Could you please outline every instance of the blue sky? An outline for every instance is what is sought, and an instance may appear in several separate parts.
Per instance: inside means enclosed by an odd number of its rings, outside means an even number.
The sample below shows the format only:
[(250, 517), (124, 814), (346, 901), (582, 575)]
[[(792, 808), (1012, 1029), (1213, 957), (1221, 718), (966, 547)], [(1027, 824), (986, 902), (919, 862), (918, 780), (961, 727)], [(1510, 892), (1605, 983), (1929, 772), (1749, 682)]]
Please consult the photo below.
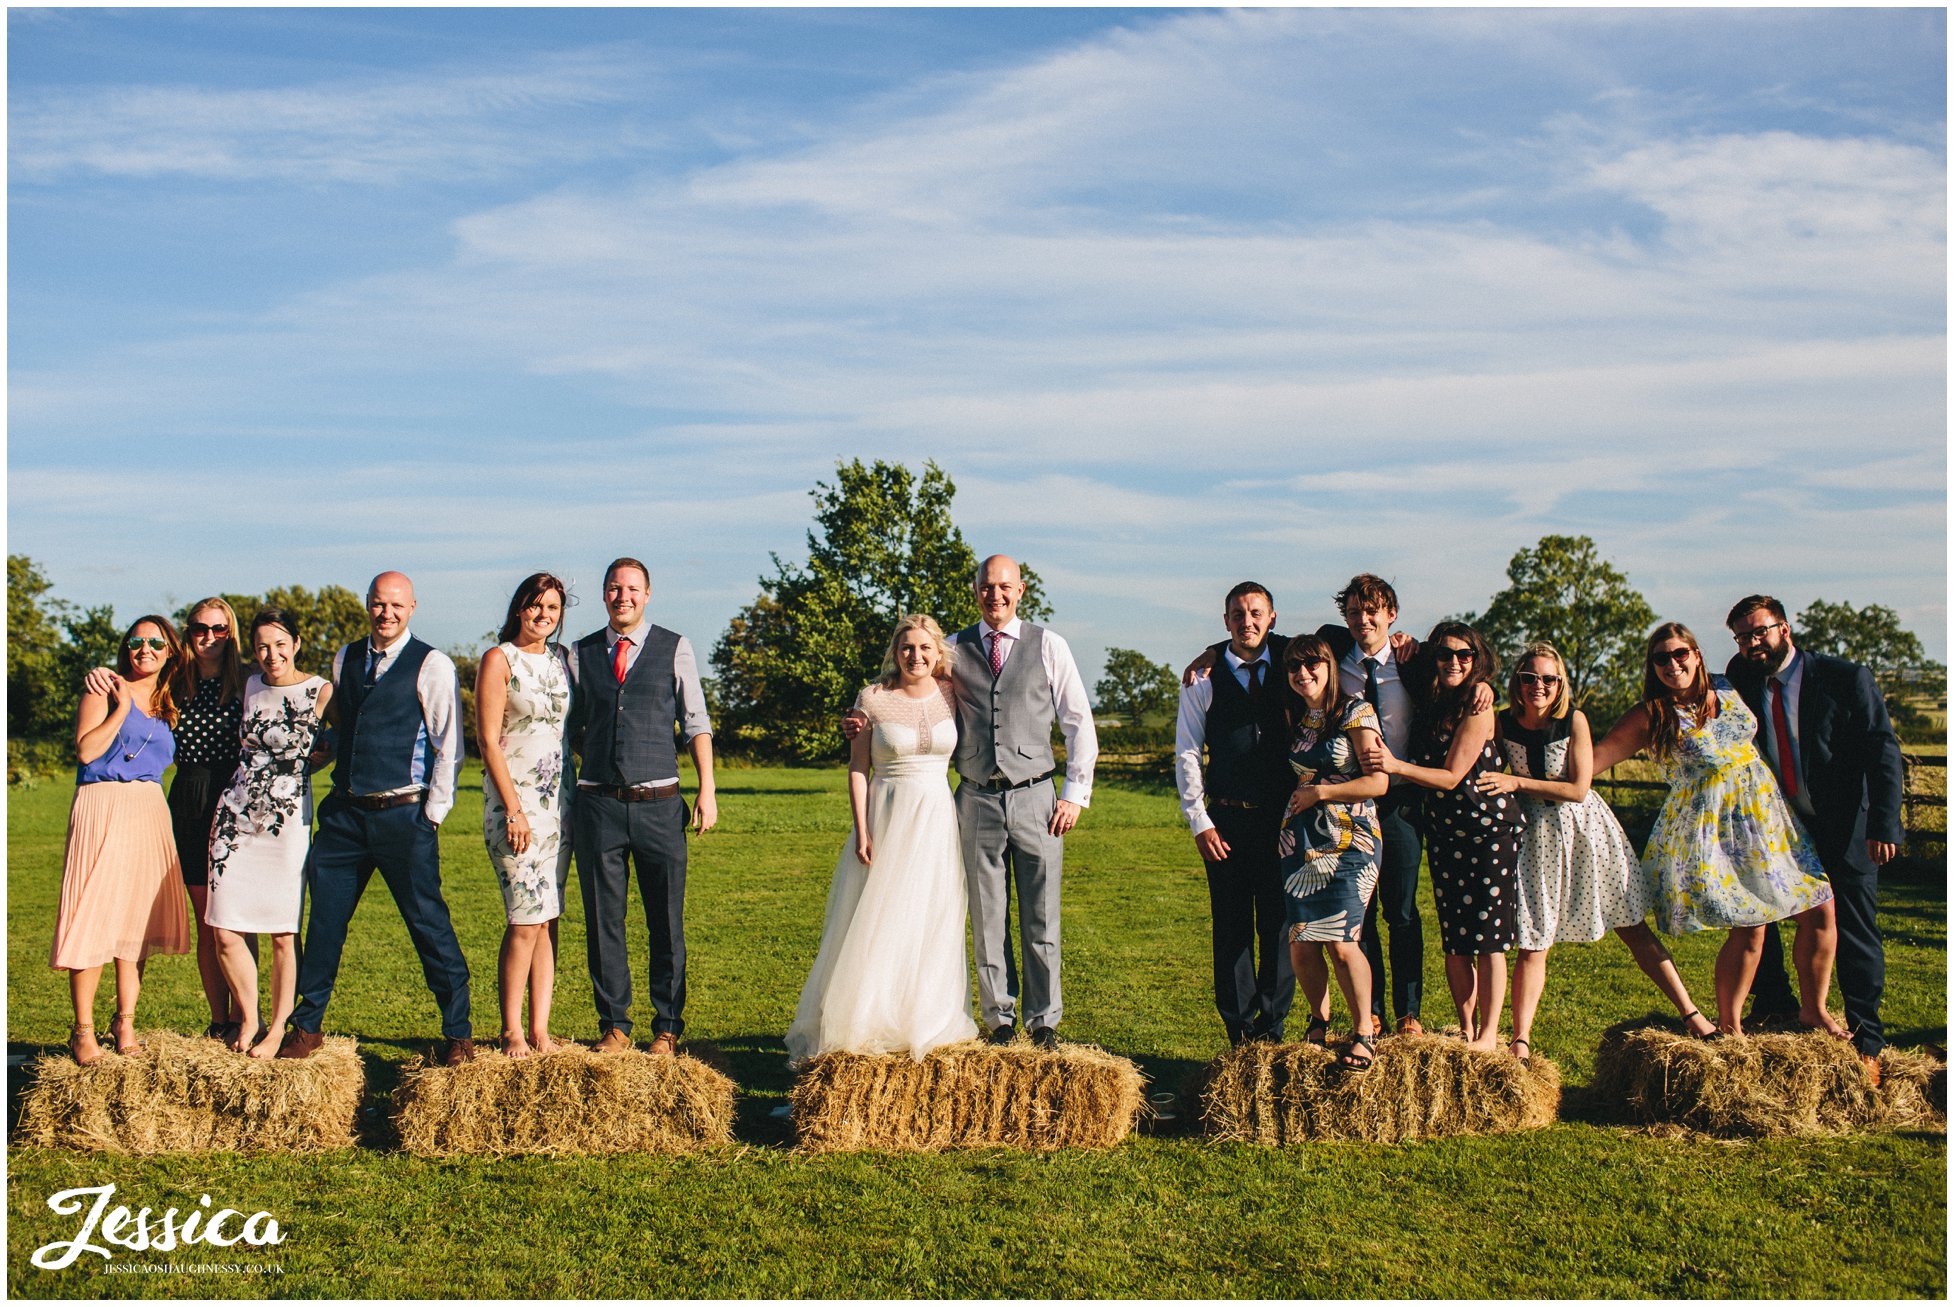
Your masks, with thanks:
[(423, 635), (460, 646), (496, 625), (514, 581), (541, 566), (576, 580), (575, 632), (597, 625), (601, 565), (621, 552), (652, 562), (655, 616), (708, 649), (777, 553), (801, 556), (813, 485), (842, 458), (936, 459), (958, 483), (958, 521), (978, 552), (1014, 552), (1037, 567), (1090, 681), (1109, 645), (1176, 662), (1218, 633), (1220, 595), (1243, 577), (1268, 583), (1290, 630), (1334, 617), (1327, 596), (1362, 568), (1396, 580), (1408, 628), (1486, 604), (1511, 554), (1548, 532), (1589, 533), (1666, 617), (1688, 621), (1718, 650), (1726, 606), (1748, 591), (1894, 606), (1938, 657), (1946, 658), (1945, 19), (1941, 10), (10, 10), (9, 17), (9, 550), (34, 555), (66, 597), (134, 613), (210, 591), (363, 582), (385, 566), (416, 578)]

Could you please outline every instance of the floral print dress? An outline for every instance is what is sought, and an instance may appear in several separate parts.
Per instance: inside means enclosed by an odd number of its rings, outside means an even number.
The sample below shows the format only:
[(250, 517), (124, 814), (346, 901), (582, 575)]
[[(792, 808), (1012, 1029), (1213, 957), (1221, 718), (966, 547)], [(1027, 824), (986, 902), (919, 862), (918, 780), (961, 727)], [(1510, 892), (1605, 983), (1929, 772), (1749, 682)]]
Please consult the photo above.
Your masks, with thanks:
[(485, 783), (484, 838), (500, 882), (509, 925), (532, 925), (560, 917), (572, 843), (567, 837), (566, 814), (568, 799), (574, 788), (565, 733), (572, 689), (562, 655), (556, 650), (531, 655), (506, 642), (498, 646), (508, 661), (509, 675), (500, 744), (531, 835), (527, 850), (519, 855), (507, 843), (507, 810), (494, 782)]
[(229, 787), (219, 800), (209, 837), (209, 896), (204, 920), (208, 926), (246, 933), (291, 933), (297, 930), (301, 911), (303, 870), (309, 849), (311, 818), (307, 763), (318, 730), (317, 699), (328, 682), (314, 675), (285, 687), (268, 686), (258, 674), (246, 681), (239, 733), (240, 757)]
[(1833, 898), (1815, 850), (1783, 800), (1779, 785), (1755, 747), (1757, 720), (1724, 677), (1712, 677), (1719, 714), (1700, 726), (1684, 711), (1675, 752), (1659, 761), (1671, 788), (1643, 854), (1644, 869), (1657, 884), (1657, 922), (1671, 935), (1780, 921)]
[[(1287, 817), (1277, 839), (1278, 865), (1285, 886), (1287, 937), (1293, 942), (1355, 942), (1361, 938), (1363, 920), (1378, 878), (1380, 833), (1375, 801), (1367, 798), (1349, 802), (1321, 802)], [(1306, 709), (1288, 758), (1300, 784), (1338, 784), (1363, 776), (1349, 733), (1359, 730), (1381, 731), (1376, 711), (1362, 698), (1346, 698), (1329, 711)]]

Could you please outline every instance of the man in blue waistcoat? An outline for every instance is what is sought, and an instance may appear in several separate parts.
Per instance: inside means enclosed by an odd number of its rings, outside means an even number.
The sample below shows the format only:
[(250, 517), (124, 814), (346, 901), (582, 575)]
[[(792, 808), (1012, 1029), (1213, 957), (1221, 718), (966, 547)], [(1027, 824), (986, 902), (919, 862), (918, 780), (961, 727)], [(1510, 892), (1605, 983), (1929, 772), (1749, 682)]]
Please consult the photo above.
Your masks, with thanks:
[(569, 662), (573, 691), (569, 731), (581, 761), (572, 817), (575, 853), (586, 917), (587, 953), (601, 1033), (599, 1052), (630, 1050), (632, 986), (624, 928), (631, 869), (634, 863), (651, 942), (648, 989), (654, 1012), (651, 1054), (672, 1055), (682, 1029), (686, 993), (683, 919), (688, 811), (680, 792), (676, 734), (682, 732), (699, 776), (692, 827), (702, 834), (717, 822), (710, 725), (693, 649), (686, 638), (645, 620), (650, 588), (647, 566), (633, 558), (618, 558), (607, 567), (603, 594), (610, 623), (578, 641)]
[(333, 696), (327, 712), (337, 721), (338, 741), (332, 791), (319, 807), (319, 823), (308, 863), (309, 918), (297, 984), (298, 1003), (278, 1058), (306, 1058), (322, 1045), (321, 1023), (337, 977), (348, 925), (371, 868), (380, 871), (402, 914), (443, 1018), (441, 1060), (452, 1067), (473, 1057), (468, 968), (455, 936), (440, 884), (438, 826), (452, 808), (462, 752), (457, 671), (450, 657), (412, 636), (407, 624), (417, 605), (410, 579), (396, 571), (374, 577), (366, 596), (371, 635), (338, 651), (332, 665)]

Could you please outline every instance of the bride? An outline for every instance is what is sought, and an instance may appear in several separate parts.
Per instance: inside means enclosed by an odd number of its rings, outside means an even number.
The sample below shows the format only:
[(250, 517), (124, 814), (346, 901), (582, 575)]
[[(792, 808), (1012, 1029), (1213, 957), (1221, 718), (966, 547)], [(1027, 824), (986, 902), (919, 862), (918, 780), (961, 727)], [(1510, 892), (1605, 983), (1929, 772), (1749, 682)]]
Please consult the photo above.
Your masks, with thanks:
[(919, 1061), (935, 1047), (975, 1038), (965, 958), (965, 894), (956, 818), (946, 770), (958, 736), (943, 634), (933, 617), (909, 614), (895, 628), (880, 681), (864, 689), (855, 704), (870, 725), (852, 740), (849, 785), (854, 830), (838, 859), (826, 909), (821, 945), (785, 1042), (796, 1065), (825, 1052), (904, 1053)]

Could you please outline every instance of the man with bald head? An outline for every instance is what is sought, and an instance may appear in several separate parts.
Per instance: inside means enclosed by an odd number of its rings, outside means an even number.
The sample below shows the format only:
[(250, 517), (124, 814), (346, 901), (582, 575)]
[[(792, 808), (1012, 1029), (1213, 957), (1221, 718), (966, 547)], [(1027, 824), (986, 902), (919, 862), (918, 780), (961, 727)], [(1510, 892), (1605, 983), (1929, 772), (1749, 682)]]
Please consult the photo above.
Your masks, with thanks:
[[(950, 661), (959, 713), (959, 742), (953, 759), (961, 779), (956, 797), (982, 1018), (994, 1045), (1010, 1041), (1021, 1023), (1040, 1048), (1055, 1048), (1062, 1006), (1059, 982), (1060, 878), (1064, 837), (1089, 801), (1098, 743), (1086, 691), (1069, 648), (1059, 636), (1016, 616), (1025, 585), (1016, 561), (998, 554), (984, 560), (975, 577), (981, 621), (950, 637)], [(1007, 927), (1013, 887), (1018, 901), (1023, 959), (1022, 1010), (1018, 972)], [(1054, 788), (1053, 721), (1061, 725), (1068, 755), (1063, 799)]]
[(375, 576), (366, 595), (371, 635), (339, 650), (332, 664), (333, 695), (328, 710), (339, 730), (332, 791), (319, 807), (319, 821), (308, 864), (309, 917), (298, 981), (298, 1003), (277, 1057), (303, 1059), (321, 1047), (323, 1017), (337, 977), (348, 925), (366, 881), (363, 867), (378, 869), (403, 916), (440, 1011), (445, 1042), (439, 1058), (451, 1067), (473, 1056), (468, 969), (453, 930), (440, 885), (438, 825), (452, 808), (462, 751), (456, 667), (447, 655), (412, 636), (407, 624), (416, 607), (412, 582), (398, 571)]

